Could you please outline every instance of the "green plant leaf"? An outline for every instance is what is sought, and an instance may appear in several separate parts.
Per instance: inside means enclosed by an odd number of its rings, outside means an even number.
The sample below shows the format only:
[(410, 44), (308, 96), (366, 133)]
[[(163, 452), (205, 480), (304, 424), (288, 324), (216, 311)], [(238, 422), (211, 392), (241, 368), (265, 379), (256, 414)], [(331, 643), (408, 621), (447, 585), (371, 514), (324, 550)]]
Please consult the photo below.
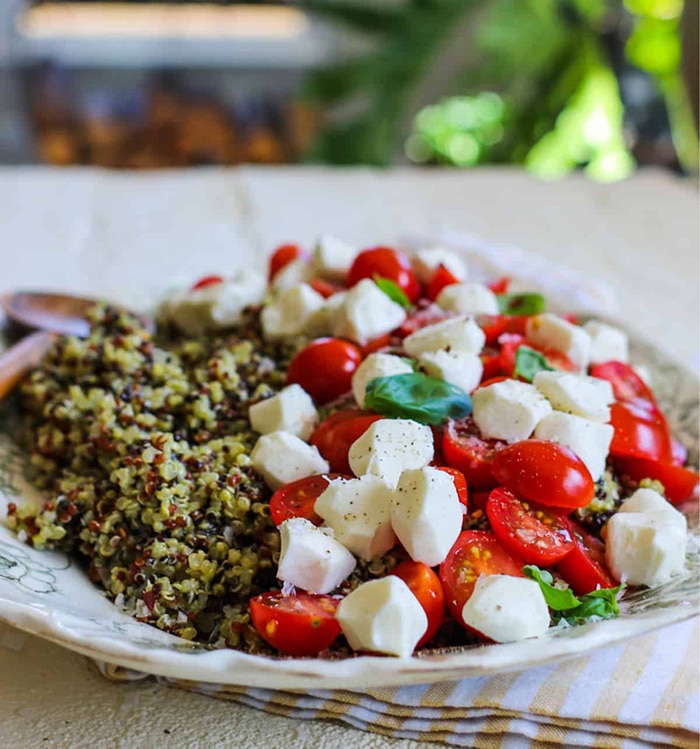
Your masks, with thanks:
[(533, 565), (526, 565), (522, 571), (529, 578), (538, 582), (548, 606), (554, 611), (565, 611), (579, 606), (581, 602), (573, 593), (570, 589), (561, 589), (554, 587), (552, 574), (545, 570), (541, 570), (537, 567)]
[(443, 423), (449, 418), (460, 418), (471, 413), (471, 397), (459, 388), (443, 380), (420, 373), (416, 372), (376, 378), (368, 382), (365, 399), (365, 407), (387, 417), (412, 419), (423, 424), (438, 425)]
[(375, 283), (381, 291), (393, 301), (408, 310), (412, 309), (413, 305), (404, 292), (393, 280), (376, 275), (372, 276)]
[(521, 294), (501, 294), (497, 296), (500, 313), (508, 315), (529, 315), (540, 314), (546, 310), (546, 303), (545, 299), (541, 294), (535, 293), (525, 293)]
[(521, 345), (516, 351), (515, 360), (514, 377), (520, 377), (528, 382), (532, 382), (536, 374), (541, 371), (552, 371), (555, 369), (549, 365), (543, 354), (525, 345)]

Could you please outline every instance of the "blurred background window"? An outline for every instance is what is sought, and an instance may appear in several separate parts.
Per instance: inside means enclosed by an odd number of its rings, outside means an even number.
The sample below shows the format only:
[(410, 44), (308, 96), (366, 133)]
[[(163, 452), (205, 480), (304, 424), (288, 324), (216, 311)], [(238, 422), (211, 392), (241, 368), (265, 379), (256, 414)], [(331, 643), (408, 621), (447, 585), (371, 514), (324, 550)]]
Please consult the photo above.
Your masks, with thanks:
[(308, 162), (383, 165), (402, 163), (465, 168), (480, 164), (523, 164), (535, 174), (552, 179), (581, 168), (594, 180), (622, 179), (638, 165), (655, 164), (694, 175), (698, 168), (698, 0), (465, 0), (314, 0), (280, 3), (53, 0), (0, 0), (0, 163), (89, 164), (112, 168), (160, 168), (215, 164)]

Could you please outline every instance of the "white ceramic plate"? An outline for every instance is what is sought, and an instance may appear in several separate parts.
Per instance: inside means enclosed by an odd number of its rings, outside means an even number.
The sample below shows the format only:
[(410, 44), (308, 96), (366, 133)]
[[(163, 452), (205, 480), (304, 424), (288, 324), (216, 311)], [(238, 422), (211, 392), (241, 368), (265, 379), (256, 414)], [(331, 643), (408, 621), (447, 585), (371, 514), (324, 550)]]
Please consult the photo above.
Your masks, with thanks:
[[(697, 543), (692, 543), (685, 574), (663, 587), (635, 592), (622, 602), (622, 615), (617, 619), (549, 633), (544, 637), (506, 645), (492, 645), (436, 651), (406, 660), (387, 657), (359, 657), (333, 661), (313, 659), (278, 659), (244, 654), (233, 650), (206, 650), (123, 615), (88, 579), (77, 562), (61, 554), (36, 551), (20, 543), (11, 532), (0, 526), (0, 620), (93, 658), (143, 672), (196, 681), (286, 689), (356, 687), (435, 682), (525, 668), (584, 653), (697, 615), (700, 595)], [(670, 363), (664, 355), (648, 345), (633, 341), (632, 358), (650, 368), (656, 394), (677, 438), (687, 446), (694, 466), (698, 461), (698, 381), (694, 376)], [(10, 403), (0, 409), (0, 516), (4, 516), (7, 502), (36, 502), (36, 494), (24, 478), (26, 456), (13, 438), (19, 428), (19, 415)], [(688, 515), (692, 536), (697, 539), (698, 525), (697, 506), (683, 508)]]

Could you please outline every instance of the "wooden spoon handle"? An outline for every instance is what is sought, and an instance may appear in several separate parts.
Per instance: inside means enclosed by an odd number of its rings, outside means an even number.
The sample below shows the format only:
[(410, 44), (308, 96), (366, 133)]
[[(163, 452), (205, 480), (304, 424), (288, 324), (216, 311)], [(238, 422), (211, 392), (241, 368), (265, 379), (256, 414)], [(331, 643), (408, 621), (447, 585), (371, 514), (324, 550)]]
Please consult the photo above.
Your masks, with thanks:
[(28, 372), (35, 368), (55, 338), (55, 334), (43, 331), (38, 331), (24, 338), (0, 355), (0, 399), (4, 397), (15, 388)]

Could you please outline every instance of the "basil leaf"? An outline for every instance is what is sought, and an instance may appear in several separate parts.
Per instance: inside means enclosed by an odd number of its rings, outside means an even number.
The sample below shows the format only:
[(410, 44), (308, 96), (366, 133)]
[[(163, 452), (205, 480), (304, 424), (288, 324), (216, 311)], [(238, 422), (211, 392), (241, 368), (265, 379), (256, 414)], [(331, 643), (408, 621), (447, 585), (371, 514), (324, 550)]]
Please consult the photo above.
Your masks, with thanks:
[(471, 413), (471, 397), (461, 389), (441, 379), (415, 372), (372, 379), (367, 386), (364, 407), (385, 416), (412, 419), (423, 424), (437, 425), (443, 423), (449, 418), (460, 418)]
[(554, 371), (553, 367), (549, 366), (546, 359), (543, 354), (525, 345), (521, 345), (516, 351), (515, 360), (514, 377), (520, 377), (528, 382), (532, 382), (536, 374), (540, 371)]
[(554, 587), (552, 574), (533, 565), (526, 565), (522, 571), (529, 578), (538, 582), (548, 606), (554, 611), (565, 611), (579, 606), (581, 602), (573, 593), (570, 589), (561, 589)]
[(535, 293), (524, 293), (522, 294), (503, 294), (497, 295), (497, 299), (500, 312), (507, 315), (533, 315), (543, 313), (546, 309), (546, 303), (544, 298), (541, 294)]
[(395, 282), (390, 279), (381, 277), (375, 274), (373, 278), (374, 282), (383, 293), (387, 295), (390, 299), (404, 308), (409, 310), (414, 307), (404, 292)]

